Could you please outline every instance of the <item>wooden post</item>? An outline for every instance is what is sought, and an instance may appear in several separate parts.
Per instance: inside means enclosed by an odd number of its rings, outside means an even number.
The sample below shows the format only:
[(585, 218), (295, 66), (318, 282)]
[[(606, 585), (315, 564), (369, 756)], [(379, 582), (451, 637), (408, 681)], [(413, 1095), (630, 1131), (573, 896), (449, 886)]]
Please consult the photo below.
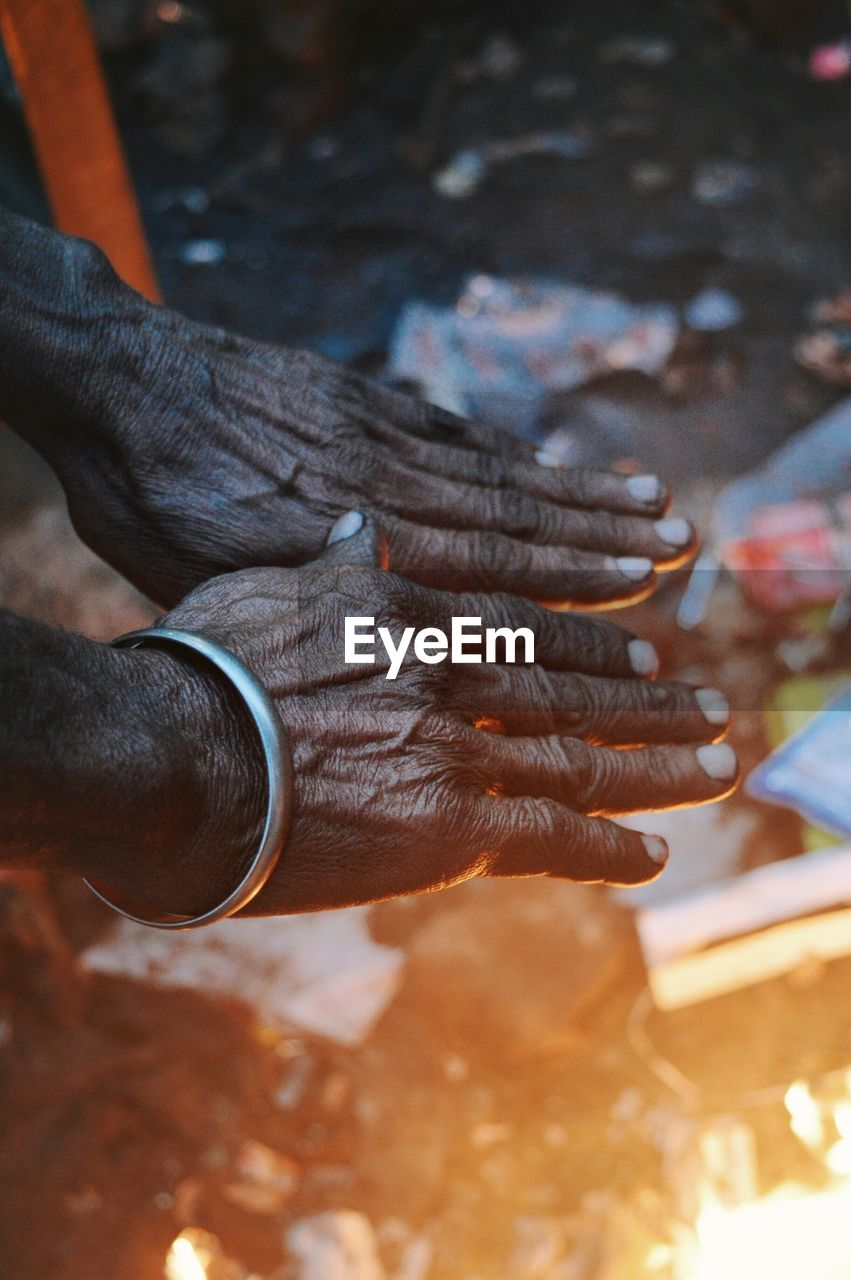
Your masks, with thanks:
[(22, 99), (24, 112), (56, 226), (61, 230), (93, 241), (105, 252), (118, 274), (131, 286), (154, 301), (161, 300), (83, 0), (0, 0), (0, 32)]

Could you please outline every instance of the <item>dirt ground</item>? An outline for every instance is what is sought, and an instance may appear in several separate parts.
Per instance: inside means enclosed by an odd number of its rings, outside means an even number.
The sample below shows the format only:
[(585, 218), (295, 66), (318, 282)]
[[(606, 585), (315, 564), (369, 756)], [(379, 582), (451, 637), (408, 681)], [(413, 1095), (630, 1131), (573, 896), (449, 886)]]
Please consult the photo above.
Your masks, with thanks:
[[(115, 101), (166, 301), (197, 318), (280, 343), (308, 346), (381, 377), (399, 310), (412, 297), (452, 303), (469, 273), (546, 277), (681, 306), (706, 287), (725, 289), (742, 305), (741, 324), (687, 341), (662, 379), (627, 373), (551, 400), (535, 431), (570, 430), (582, 462), (660, 470), (704, 528), (713, 493), (834, 402), (840, 394), (795, 366), (792, 349), (812, 303), (851, 280), (851, 80), (817, 84), (805, 71), (810, 32), (779, 46), (702, 4), (595, 5), (447, 7), (425, 17), (367, 6), (353, 29), (350, 84), (344, 106), (293, 138), (306, 87), (251, 41), (263, 28), (263, 5), (247, 5), (242, 27), (202, 4), (172, 29), (138, 26), (134, 4), (97, 4)], [(515, 947), (519, 900), (507, 884), (486, 905), (495, 930), (455, 985), (439, 967), (484, 909), (476, 885), (375, 910), (373, 934), (409, 957), (401, 991), (362, 1047), (273, 1032), (236, 1002), (83, 971), (72, 957), (110, 924), (77, 886), (51, 886), (46, 896), (18, 878), (0, 885), (0, 1253), (6, 1280), (158, 1280), (172, 1238), (187, 1225), (213, 1232), (238, 1267), (227, 1275), (278, 1280), (301, 1275), (284, 1245), (291, 1224), (328, 1208), (358, 1209), (374, 1224), (388, 1280), (623, 1280), (636, 1203), (661, 1239), (676, 1209), (669, 1156), (674, 1138), (709, 1116), (735, 1112), (755, 1127), (765, 1185), (814, 1171), (791, 1138), (776, 1087), (851, 1060), (846, 1003), (851, 964), (841, 962), (647, 1022), (654, 1045), (699, 1086), (686, 1095), (667, 1088), (630, 1038), (628, 1021), (645, 984), (631, 913), (598, 890), (580, 888), (530, 930), (558, 965)], [(103, 638), (141, 622), (149, 607), (74, 543), (52, 479), (8, 433), (0, 437), (0, 591), (4, 605)], [(668, 675), (717, 680), (739, 712), (733, 738), (747, 769), (767, 752), (760, 708), (783, 674), (775, 647), (790, 628), (722, 594), (702, 631), (685, 635), (673, 619), (685, 578), (679, 573), (629, 623), (658, 644)], [(585, 158), (525, 157), (499, 166), (470, 198), (448, 201), (432, 180), (458, 151), (494, 139), (564, 129), (588, 141)], [(736, 857), (740, 870), (801, 851), (798, 820), (739, 796), (730, 804), (751, 823)], [(0, 198), (37, 215), (41, 200), (8, 96), (0, 145)], [(750, 175), (743, 195), (716, 203), (695, 194), (700, 165), (731, 160)], [(571, 912), (599, 920), (600, 962), (585, 976), (570, 934)], [(281, 1157), (264, 1195), (238, 1170), (252, 1141)], [(639, 65), (612, 42), (640, 34), (668, 43), (659, 65)], [(481, 71), (481, 48), (499, 32), (517, 55), (510, 73)], [(544, 1036), (523, 1005), (552, 1011), (559, 1036)], [(845, 34), (829, 5), (818, 32)], [(523, 981), (541, 983), (540, 1001), (524, 1001)]]

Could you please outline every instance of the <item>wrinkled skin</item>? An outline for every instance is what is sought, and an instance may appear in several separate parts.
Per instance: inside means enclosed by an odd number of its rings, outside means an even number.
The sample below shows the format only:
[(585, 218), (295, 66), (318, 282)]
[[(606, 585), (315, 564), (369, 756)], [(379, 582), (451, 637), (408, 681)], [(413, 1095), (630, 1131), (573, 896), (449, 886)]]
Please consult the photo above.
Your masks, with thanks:
[[(279, 706), (291, 740), (295, 772), (295, 816), (282, 858), (272, 880), (248, 910), (263, 913), (294, 912), (359, 903), (443, 886), (477, 875), (548, 875), (586, 881), (634, 884), (656, 877), (665, 858), (664, 844), (608, 822), (607, 815), (714, 801), (734, 788), (735, 758), (723, 744), (711, 749), (733, 758), (729, 777), (716, 781), (703, 770), (694, 745), (719, 738), (725, 727), (707, 723), (691, 688), (634, 677), (625, 631), (601, 621), (549, 612), (537, 605), (502, 595), (451, 595), (426, 589), (377, 568), (376, 534), (370, 525), (302, 570), (262, 569), (238, 572), (207, 582), (161, 620), (164, 625), (203, 633), (225, 645), (256, 673)], [(451, 614), (481, 616), (485, 625), (531, 626), (537, 635), (535, 665), (425, 665), (408, 660), (394, 682), (384, 679), (386, 666), (347, 666), (343, 659), (343, 618), (371, 614), (397, 636), (405, 624), (449, 626)], [(218, 744), (216, 760), (231, 802), (198, 835), (197, 846), (210, 854), (169, 881), (167, 907), (200, 912), (226, 896), (257, 844), (264, 805), (257, 781), (263, 774), (251, 728), (244, 723), (239, 740)], [(222, 716), (207, 694), (195, 702), (193, 734), (200, 746), (214, 739)], [(640, 751), (615, 749), (645, 743)]]
[[(41, 251), (62, 250), (58, 284), (40, 286), (38, 276), (16, 313), (26, 309), (27, 324), (9, 327), (5, 375), (0, 376), (0, 413), (44, 453), (61, 477), (76, 528), (88, 544), (155, 600), (168, 606), (213, 574), (260, 564), (296, 565), (319, 553), (336, 518), (353, 507), (376, 516), (387, 536), (393, 570), (425, 585), (452, 590), (506, 590), (561, 605), (609, 606), (639, 599), (653, 589), (655, 568), (679, 565), (693, 552), (693, 531), (681, 520), (674, 545), (654, 525), (669, 503), (663, 485), (648, 476), (643, 499), (624, 475), (540, 465), (531, 446), (495, 429), (485, 429), (377, 384), (316, 355), (240, 338), (149, 304), (119, 281), (98, 251), (83, 242), (55, 236)], [(27, 265), (27, 234), (7, 246), (15, 279)], [(644, 558), (645, 564), (617, 568), (615, 557)], [(48, 273), (31, 247), (35, 272)]]

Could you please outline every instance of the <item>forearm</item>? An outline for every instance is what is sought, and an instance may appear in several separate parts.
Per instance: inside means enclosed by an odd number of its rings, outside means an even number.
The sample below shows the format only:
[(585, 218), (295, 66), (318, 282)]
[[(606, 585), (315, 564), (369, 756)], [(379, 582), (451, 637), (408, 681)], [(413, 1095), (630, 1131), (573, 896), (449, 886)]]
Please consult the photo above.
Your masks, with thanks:
[(0, 418), (37, 448), (56, 467), (68, 451), (83, 448), (103, 430), (108, 418), (98, 410), (111, 365), (121, 357), (125, 331), (133, 328), (148, 304), (118, 279), (103, 254), (88, 242), (50, 230), (0, 207)]
[(118, 650), (0, 612), (0, 865), (62, 871), (95, 878), (151, 910), (193, 911), (213, 905), (237, 882), (244, 858), (250, 856), (263, 799), (255, 794), (263, 769), (256, 767), (240, 708), (214, 677), (157, 650)]

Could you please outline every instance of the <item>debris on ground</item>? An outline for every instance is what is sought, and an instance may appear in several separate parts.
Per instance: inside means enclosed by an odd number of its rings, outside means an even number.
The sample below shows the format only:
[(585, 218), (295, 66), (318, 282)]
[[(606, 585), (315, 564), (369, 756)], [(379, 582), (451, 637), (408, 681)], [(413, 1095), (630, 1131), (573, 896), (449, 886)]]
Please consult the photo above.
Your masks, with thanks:
[(758, 799), (793, 807), (810, 822), (839, 836), (851, 836), (851, 789), (849, 785), (849, 761), (851, 757), (851, 672), (833, 677), (836, 684), (845, 686), (845, 691), (815, 711), (803, 712), (805, 723), (775, 749), (748, 778), (748, 791)]
[(469, 279), (454, 307), (438, 307), (425, 302), (410, 302), (402, 313), (392, 342), (388, 371), (393, 377), (416, 381), (432, 402), (487, 419), (511, 419), (516, 431), (533, 424), (547, 390), (565, 391), (607, 374), (635, 369), (651, 376), (660, 373), (673, 350), (678, 329), (675, 309), (662, 304), (634, 305), (611, 293), (533, 280), (506, 280), (480, 274)]
[(701, 160), (694, 169), (692, 181), (692, 193), (697, 200), (705, 204), (719, 206), (727, 206), (736, 205), (748, 196), (759, 184), (759, 176), (753, 167), (737, 160), (724, 158)]
[(817, 326), (814, 330), (802, 336), (795, 344), (795, 357), (800, 365), (826, 382), (841, 386), (851, 386), (851, 293), (845, 290), (831, 298), (821, 301), (812, 309), (812, 318)]
[(585, 158), (591, 150), (593, 144), (587, 133), (561, 131), (537, 132), (515, 138), (494, 140), (478, 148), (463, 149), (455, 154), (446, 166), (434, 175), (433, 186), (440, 195), (452, 199), (462, 199), (473, 195), (494, 166), (529, 157), (542, 156), (571, 161)]
[(286, 1242), (289, 1250), (296, 1260), (296, 1280), (386, 1280), (386, 1273), (378, 1253), (378, 1242), (373, 1226), (364, 1215), (351, 1211), (340, 1210), (320, 1214), (298, 1221), (287, 1231)]
[(743, 317), (743, 309), (741, 303), (729, 292), (716, 288), (709, 288), (702, 291), (690, 300), (684, 309), (684, 317), (688, 325), (693, 329), (700, 332), (722, 332), (740, 323)]
[(746, 537), (753, 513), (763, 507), (774, 507), (815, 497), (832, 497), (848, 489), (851, 472), (851, 398), (839, 402), (825, 414), (793, 435), (756, 470), (731, 482), (718, 496), (713, 521), (716, 541)]
[(297, 1028), (345, 1045), (355, 1045), (367, 1035), (397, 990), (404, 958), (399, 951), (373, 943), (366, 928), (366, 908), (352, 908), (347, 911), (269, 919), (225, 920), (198, 933), (166, 935), (122, 920), (108, 938), (85, 950), (82, 960), (90, 971), (145, 979), (157, 985), (183, 987), (240, 1000), (251, 1006), (261, 1023), (284, 1033)]
[(577, 84), (576, 79), (568, 75), (561, 74), (542, 77), (535, 81), (532, 87), (533, 97), (542, 102), (565, 102), (576, 96), (577, 90)]
[(95, 639), (106, 641), (121, 633), (151, 625), (156, 613), (155, 608), (123, 578), (84, 546), (74, 534), (64, 503), (57, 501), (38, 506), (14, 528), (0, 532), (0, 601), (3, 607), (55, 626), (62, 626)]
[(672, 187), (676, 179), (676, 174), (670, 165), (661, 162), (647, 161), (636, 161), (628, 168), (628, 179), (633, 189), (639, 194), (649, 196), (655, 195), (668, 190)]
[(664, 66), (674, 58), (677, 51), (674, 42), (664, 37), (636, 36), (620, 36), (606, 42), (599, 50), (600, 62), (612, 64), (624, 64), (649, 69), (654, 69)]
[(257, 1140), (246, 1140), (239, 1149), (234, 1160), (231, 1180), (223, 1186), (222, 1193), (228, 1201), (253, 1213), (272, 1215), (277, 1214), (292, 1200), (301, 1179), (301, 1167), (292, 1157), (272, 1149)]
[(817, 45), (811, 50), (808, 61), (810, 75), (816, 80), (825, 81), (834, 81), (846, 78), (851, 72), (851, 40), (846, 39), (830, 44)]
[(487, 36), (479, 50), (469, 58), (459, 62), (455, 69), (458, 80), (467, 84), (473, 84), (480, 80), (489, 80), (497, 82), (511, 80), (518, 72), (523, 65), (525, 58), (522, 48), (505, 32), (493, 32)]
[(746, 866), (749, 846), (759, 844), (761, 824), (757, 815), (736, 803), (722, 802), (715, 805), (667, 812), (646, 813), (617, 820), (629, 829), (661, 835), (668, 842), (669, 858), (665, 876), (651, 884), (633, 889), (615, 891), (621, 902), (632, 907), (664, 901), (681, 893), (735, 874)]
[(762, 608), (771, 612), (782, 612), (838, 600), (848, 585), (851, 566), (851, 497), (850, 493), (833, 496), (829, 501), (813, 499), (760, 507), (750, 513), (746, 537), (726, 541), (721, 548), (722, 561), (737, 577), (753, 600)]
[[(589, 887), (534, 880), (508, 882), (486, 879), (458, 886), (449, 891), (442, 911), (417, 932), (408, 948), (402, 998), (422, 1010), (425, 1034), (436, 1036), (443, 1047), (465, 1056), (486, 1054), (499, 1061), (523, 1061), (557, 1053), (575, 1041), (582, 1018), (603, 999), (624, 970), (632, 935), (629, 920), (604, 893)], [(441, 992), (439, 1003), (432, 998), (435, 991)]]
[(221, 241), (213, 239), (199, 239), (188, 241), (181, 247), (178, 255), (181, 262), (187, 265), (198, 266), (218, 265), (225, 259), (226, 253), (225, 245)]

